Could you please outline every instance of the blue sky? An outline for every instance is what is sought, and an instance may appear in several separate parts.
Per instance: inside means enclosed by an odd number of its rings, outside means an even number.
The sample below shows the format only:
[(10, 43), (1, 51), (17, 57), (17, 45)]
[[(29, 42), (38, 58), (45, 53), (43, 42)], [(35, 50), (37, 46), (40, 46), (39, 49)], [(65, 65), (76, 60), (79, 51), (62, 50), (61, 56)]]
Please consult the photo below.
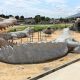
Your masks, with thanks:
[(80, 0), (0, 0), (0, 11), (1, 15), (2, 13), (6, 14), (19, 15), (24, 15), (26, 17), (33, 17), (38, 14), (43, 15), (41, 16), (55, 17), (55, 18), (60, 17), (66, 17), (70, 15), (74, 14), (78, 12), (80, 12)]

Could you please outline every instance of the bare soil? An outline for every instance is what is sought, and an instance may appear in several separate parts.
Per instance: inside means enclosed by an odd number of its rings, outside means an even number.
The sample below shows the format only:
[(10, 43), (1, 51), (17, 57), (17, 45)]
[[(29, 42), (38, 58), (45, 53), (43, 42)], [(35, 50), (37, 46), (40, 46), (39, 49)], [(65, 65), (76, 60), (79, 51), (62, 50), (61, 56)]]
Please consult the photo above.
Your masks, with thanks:
[[(14, 64), (16, 65), (12, 64), (9, 64), (1, 62), (0, 63), (0, 80), (26, 80), (31, 77), (33, 77), (48, 70), (58, 67), (64, 64), (69, 62), (78, 58), (80, 58), (80, 54), (75, 54), (69, 53), (68, 55), (62, 58), (56, 60), (52, 60), (45, 63), (35, 64)], [(59, 31), (54, 32), (51, 36), (47, 37), (47, 41), (50, 41), (55, 39), (60, 35), (62, 31), (58, 30)], [(80, 33), (72, 32), (72, 36), (78, 41), (80, 41)], [(34, 36), (35, 39), (34, 40), (36, 43), (38, 41), (37, 37), (37, 33), (34, 33), (35, 38)], [(27, 38), (23, 38), (22, 40), (23, 44), (25, 42), (27, 42)], [(16, 42), (21, 43), (21, 39), (17, 40), (14, 40), (14, 42)]]

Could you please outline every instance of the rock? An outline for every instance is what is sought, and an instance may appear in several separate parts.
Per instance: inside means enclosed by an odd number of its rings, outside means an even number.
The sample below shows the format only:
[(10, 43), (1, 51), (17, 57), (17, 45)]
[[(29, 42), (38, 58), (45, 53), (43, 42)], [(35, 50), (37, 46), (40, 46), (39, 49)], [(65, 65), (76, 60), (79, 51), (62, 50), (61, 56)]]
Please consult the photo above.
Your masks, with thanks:
[(77, 18), (74, 24), (70, 29), (71, 30), (80, 32), (80, 18)]

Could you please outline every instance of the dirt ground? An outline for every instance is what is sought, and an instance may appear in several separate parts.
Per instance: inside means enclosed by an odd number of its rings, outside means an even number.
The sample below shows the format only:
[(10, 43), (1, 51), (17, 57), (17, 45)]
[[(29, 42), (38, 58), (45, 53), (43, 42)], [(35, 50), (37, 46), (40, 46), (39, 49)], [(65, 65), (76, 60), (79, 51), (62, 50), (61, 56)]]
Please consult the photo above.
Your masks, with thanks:
[[(4, 63), (0, 62), (0, 80), (26, 80), (30, 78), (31, 77), (33, 77), (48, 70), (58, 67), (64, 64), (69, 62), (78, 58), (80, 58), (80, 54), (75, 54), (69, 53), (68, 55), (64, 57), (57, 60), (53, 60), (45, 63), (35, 64), (23, 64), (19, 65), (21, 64), (16, 64), (16, 65)], [(54, 32), (51, 36), (47, 37), (46, 41), (50, 41), (55, 39), (60, 35), (62, 31), (58, 30)], [(80, 33), (72, 32), (72, 36), (77, 40), (80, 41)], [(37, 37), (37, 33), (34, 34), (35, 38), (34, 36), (35, 39), (33, 40), (37, 42), (38, 41)], [(23, 38), (22, 40), (23, 44), (25, 42), (27, 42), (27, 38)], [(20, 43), (21, 41), (21, 39), (13, 41), (16, 42)]]
[(68, 54), (68, 55), (64, 57), (54, 61), (50, 61), (45, 63), (37, 64), (26, 64), (18, 65), (8, 64), (0, 62), (0, 80), (26, 80), (31, 77), (35, 77), (34, 76), (46, 71), (60, 66), (71, 61), (76, 59), (80, 57), (80, 55), (78, 54)]
[[(38, 32), (33, 33), (33, 37), (33, 42), (46, 41), (47, 42), (53, 40), (55, 40), (59, 35), (59, 33), (60, 35), (62, 31), (55, 31), (54, 33), (49, 36), (44, 34), (41, 34), (41, 38), (40, 35), (38, 38)], [(31, 41), (32, 39), (32, 38), (23, 38), (21, 39), (17, 39), (12, 42), (17, 43), (15, 42), (19, 43), (26, 43)], [(40, 34), (40, 33), (39, 32), (39, 34)], [(31, 39), (31, 40), (30, 41), (30, 39)], [(10, 39), (10, 41), (11, 41), (11, 40)]]

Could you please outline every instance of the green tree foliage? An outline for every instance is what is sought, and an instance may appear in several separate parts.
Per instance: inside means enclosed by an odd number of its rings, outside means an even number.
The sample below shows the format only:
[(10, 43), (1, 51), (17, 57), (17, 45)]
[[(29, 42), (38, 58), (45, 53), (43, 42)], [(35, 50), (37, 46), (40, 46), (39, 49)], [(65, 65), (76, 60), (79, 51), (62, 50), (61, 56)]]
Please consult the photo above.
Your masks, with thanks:
[(0, 14), (0, 17), (5, 18), (13, 17), (13, 15), (10, 15)]
[(41, 16), (40, 15), (36, 15), (35, 18), (34, 18), (36, 23), (39, 23), (41, 20)]
[(9, 15), (9, 17), (13, 17), (13, 15)]
[(5, 15), (4, 14), (0, 14), (0, 17), (5, 18)]
[(50, 19), (51, 18), (47, 17), (46, 16), (45, 21), (49, 21)]
[(36, 15), (35, 18), (34, 18), (36, 23), (38, 23), (42, 21), (49, 21), (51, 19), (48, 17), (37, 15)]
[(42, 16), (41, 19), (43, 21), (45, 21), (45, 16)]
[(16, 19), (20, 19), (19, 18), (18, 14), (17, 16), (15, 16)]
[(8, 15), (4, 15), (6, 16), (4, 17), (8, 19), (10, 17)]
[(59, 20), (61, 23), (64, 22), (64, 18), (60, 18)]
[(20, 20), (24, 20), (24, 16), (20, 16)]

